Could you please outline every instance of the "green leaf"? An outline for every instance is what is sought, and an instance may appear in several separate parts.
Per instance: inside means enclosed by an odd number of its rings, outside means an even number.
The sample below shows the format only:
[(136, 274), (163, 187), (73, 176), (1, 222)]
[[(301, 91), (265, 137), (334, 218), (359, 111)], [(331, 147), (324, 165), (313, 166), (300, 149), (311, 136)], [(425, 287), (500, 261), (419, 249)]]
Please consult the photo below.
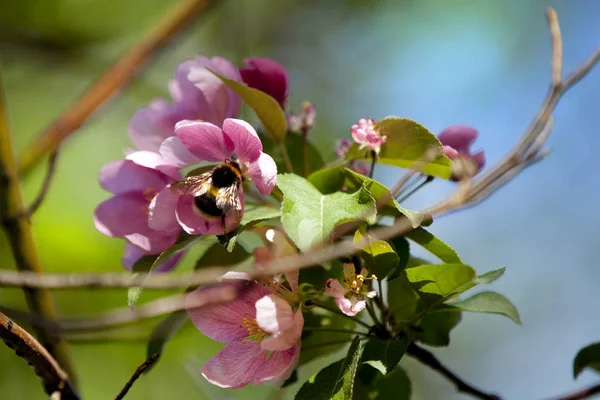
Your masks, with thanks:
[[(137, 273), (151, 273), (170, 257), (184, 250), (187, 246), (204, 237), (199, 235), (189, 235), (182, 233), (175, 244), (158, 255), (146, 255), (139, 259), (132, 267), (132, 272)], [(143, 283), (139, 286), (133, 286), (128, 288), (127, 297), (128, 306), (133, 307), (137, 304), (143, 290)]]
[(503, 315), (509, 318), (519, 325), (521, 323), (518, 311), (514, 305), (504, 296), (496, 292), (490, 291), (485, 292), (479, 293), (459, 302), (453, 302), (448, 304), (464, 311), (495, 314)]
[(384, 375), (390, 373), (398, 364), (405, 353), (410, 342), (408, 336), (405, 336), (398, 340), (388, 340), (386, 341), (375, 339), (370, 340), (365, 346), (362, 358), (362, 362), (369, 365), (378, 370)]
[(358, 220), (362, 220), (372, 223), (376, 223), (376, 213), (375, 200), (364, 187), (352, 194), (339, 192), (328, 195), (324, 195), (305, 179), (295, 174), (279, 174), (277, 184), (284, 196), (282, 204), (282, 215), (281, 219), (284, 230), (301, 251), (305, 251), (329, 238), (338, 224)]
[(462, 264), (442, 264), (438, 265), (422, 265), (412, 268), (405, 269), (409, 281), (414, 283), (419, 282), (427, 282), (419, 290), (419, 292), (436, 294), (445, 297), (463, 292), (475, 277), (475, 271), (470, 266)]
[(389, 308), (396, 319), (400, 321), (407, 321), (412, 320), (416, 313), (419, 302), (420, 296), (413, 288), (406, 275), (406, 271), (402, 271), (396, 279), (388, 281), (387, 300)]
[[(378, 162), (384, 164), (398, 166), (404, 168), (414, 168), (415, 164), (423, 161), (426, 151), (433, 149), (440, 156), (419, 166), (420, 171), (429, 175), (447, 179), (451, 176), (451, 160), (443, 155), (442, 145), (435, 135), (418, 123), (409, 119), (394, 117), (388, 117), (376, 123), (380, 134), (388, 137), (386, 143), (382, 146)], [(358, 150), (359, 145), (353, 145), (346, 155), (346, 159), (371, 159), (368, 151)]]
[[(147, 346), (147, 358), (151, 357), (154, 353), (160, 357), (167, 343), (182, 327), (188, 318), (187, 314), (185, 310), (179, 310), (170, 314), (153, 329)], [(154, 363), (144, 372), (146, 373), (157, 363)]]
[(574, 378), (577, 378), (582, 371), (586, 368), (591, 368), (600, 373), (600, 342), (598, 342), (587, 346), (581, 349), (577, 354), (574, 360), (573, 370)]
[(506, 267), (504, 267), (499, 269), (490, 271), (481, 275), (477, 276), (476, 279), (475, 283), (478, 284), (489, 284), (495, 281), (501, 277), (504, 273), (506, 269)]
[[(396, 268), (400, 259), (390, 244), (386, 241), (373, 239), (369, 234), (365, 232), (368, 244), (362, 248), (362, 255), (369, 272), (376, 275), (377, 279), (385, 279), (389, 273)], [(365, 237), (358, 229), (355, 233), (353, 240), (355, 245)]]
[(410, 246), (408, 241), (405, 237), (399, 236), (391, 240), (392, 244), (399, 258), (399, 262), (396, 268), (388, 278), (388, 280), (392, 280), (397, 278), (407, 267), (410, 259)]
[(359, 363), (362, 351), (360, 343), (360, 339), (357, 335), (354, 339), (348, 351), (346, 358), (330, 365), (313, 376), (306, 382), (302, 386), (295, 396), (295, 400), (329, 400), (333, 399), (340, 400), (351, 400), (353, 391), (354, 380)]
[(401, 368), (397, 367), (390, 373), (384, 376), (379, 376), (373, 384), (369, 391), (371, 395), (369, 398), (373, 400), (410, 400), (412, 393), (412, 385), (410, 379), (405, 371)]
[(220, 79), (231, 89), (240, 96), (240, 97), (247, 105), (253, 109), (267, 132), (272, 139), (278, 142), (282, 141), (286, 135), (287, 131), (287, 121), (284, 112), (278, 102), (271, 96), (259, 90), (249, 87), (244, 84), (227, 78), (209, 69), (212, 73)]
[[(284, 144), (290, 159), (293, 168), (296, 173), (301, 174), (304, 172), (304, 163), (303, 140), (302, 136), (297, 134), (287, 134), (284, 140)], [(277, 143), (266, 137), (262, 137), (263, 147), (263, 151), (272, 156), (277, 165), (278, 171), (286, 171), (287, 167)], [(320, 170), (325, 164), (324, 160), (319, 151), (312, 143), (308, 142), (308, 167), (309, 173)]]
[(248, 259), (251, 255), (241, 246), (235, 246), (230, 252), (219, 243), (214, 243), (197, 261), (195, 265), (195, 269), (199, 269), (205, 267), (219, 265), (233, 265), (238, 264)]
[(406, 237), (417, 243), (444, 262), (454, 264), (460, 264), (462, 262), (455, 250), (435, 236), (423, 228), (419, 227), (406, 234)]
[(219, 242), (230, 252), (232, 252), (237, 242), (239, 235), (245, 231), (261, 223), (270, 219), (281, 217), (281, 212), (278, 208), (267, 206), (247, 203), (244, 212), (240, 225), (233, 231), (228, 233), (229, 234), (219, 236)]
[(416, 341), (432, 346), (448, 346), (450, 342), (450, 337), (449, 335), (452, 329), (457, 326), (461, 319), (461, 314), (458, 310), (453, 312), (434, 312), (425, 315), (417, 325), (417, 329), (414, 329), (411, 333), (412, 338)]

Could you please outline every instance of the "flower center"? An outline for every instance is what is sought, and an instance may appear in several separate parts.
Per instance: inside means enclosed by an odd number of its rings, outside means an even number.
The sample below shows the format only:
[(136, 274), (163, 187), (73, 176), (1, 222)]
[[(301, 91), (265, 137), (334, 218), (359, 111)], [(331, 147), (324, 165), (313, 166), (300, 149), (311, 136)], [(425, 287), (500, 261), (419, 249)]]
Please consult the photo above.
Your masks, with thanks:
[(247, 332), (248, 332), (248, 336), (240, 340), (262, 341), (268, 334), (262, 330), (257, 323), (256, 319), (251, 319), (244, 317), (242, 321), (243, 325), (240, 326), (246, 328)]
[[(359, 296), (365, 293), (369, 292), (369, 287), (365, 283), (365, 281), (377, 279), (376, 275), (372, 274), (368, 277), (368, 271), (366, 268), (362, 268), (361, 273), (357, 274), (355, 272), (347, 273), (345, 272), (344, 287), (351, 293), (357, 296)], [(354, 268), (354, 266), (351, 267)]]
[(152, 200), (157, 194), (157, 191), (151, 188), (146, 188), (142, 193), (142, 195), (147, 204), (146, 203), (143, 207), (142, 205), (142, 209), (148, 216), (149, 212), (149, 211), (148, 207)]

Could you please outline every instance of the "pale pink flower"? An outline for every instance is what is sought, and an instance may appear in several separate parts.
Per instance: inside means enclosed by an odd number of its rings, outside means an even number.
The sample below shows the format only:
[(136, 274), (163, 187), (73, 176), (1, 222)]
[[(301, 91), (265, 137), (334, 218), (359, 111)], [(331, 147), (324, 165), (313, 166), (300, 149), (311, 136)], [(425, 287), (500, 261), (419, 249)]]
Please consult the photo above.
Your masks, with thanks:
[(170, 81), (169, 88), (173, 101), (172, 103), (161, 99), (156, 99), (147, 107), (139, 109), (130, 120), (128, 130), (130, 138), (138, 149), (158, 152), (161, 144), (165, 139), (171, 137), (176, 123), (183, 119), (207, 121), (220, 126), (226, 118), (233, 118), (238, 116), (241, 105), (241, 99), (218, 78), (207, 69), (208, 68), (230, 79), (240, 82), (241, 78), (237, 69), (228, 60), (218, 57), (210, 59), (199, 55), (196, 59), (185, 61), (176, 68), (175, 79)]
[[(161, 146), (161, 155), (175, 166), (184, 167), (201, 161), (218, 162), (222, 163), (234, 159), (234, 155), (244, 177), (251, 178), (254, 184), (263, 195), (270, 194), (276, 183), (277, 169), (274, 160), (267, 154), (262, 152), (262, 143), (253, 127), (245, 121), (234, 119), (225, 119), (222, 129), (210, 123), (206, 122), (184, 120), (177, 123), (174, 137), (167, 139)], [(225, 215), (225, 232), (221, 217), (213, 217), (201, 212), (195, 204), (195, 197), (187, 194), (181, 195), (172, 192), (170, 187), (163, 189), (153, 200), (150, 206), (149, 225), (156, 230), (163, 230), (165, 226), (170, 226), (177, 223), (189, 234), (222, 234), (233, 230), (238, 226), (243, 215), (244, 205), (244, 196), (243, 187), (239, 184), (239, 207), (232, 206)]]
[[(181, 178), (178, 169), (165, 161), (159, 154), (146, 151), (138, 151), (127, 155), (126, 159), (109, 163), (102, 168), (99, 175), (100, 186), (115, 195), (102, 202), (96, 209), (94, 215), (94, 222), (97, 229), (106, 236), (123, 238), (131, 245), (144, 254), (157, 254), (165, 250), (174, 244), (181, 230), (177, 224), (166, 224), (159, 230), (152, 229), (148, 223), (148, 208), (152, 198), (169, 184)], [(125, 259), (126, 263), (133, 258), (130, 254)]]
[(351, 135), (354, 141), (360, 145), (360, 150), (365, 148), (379, 153), (382, 145), (386, 142), (387, 138), (386, 136), (381, 136), (378, 131), (373, 120), (369, 118), (370, 119), (360, 119), (357, 124), (353, 125), (351, 128)]
[[(474, 162), (475, 170), (473, 175), (477, 174), (485, 166), (485, 155), (483, 150), (475, 152), (471, 152), (470, 146), (474, 143), (478, 136), (478, 131), (475, 129), (467, 126), (459, 125), (453, 125), (443, 130), (438, 136), (439, 139), (443, 146), (444, 154), (450, 159), (455, 161), (461, 158), (467, 159)], [(455, 174), (450, 178), (453, 180), (458, 180), (461, 178)]]
[(315, 122), (316, 116), (316, 111), (312, 103), (308, 102), (303, 102), (300, 113), (292, 113), (288, 114), (287, 118), (288, 124), (288, 130), (291, 132), (307, 134), (313, 127)]
[[(202, 367), (202, 375), (210, 382), (223, 388), (240, 388), (251, 382), (255, 385), (270, 383), (280, 386), (292, 373), (298, 362), (300, 350), (300, 342), (304, 319), (300, 307), (295, 312), (289, 303), (271, 290), (253, 281), (239, 281), (224, 284), (246, 285), (236, 299), (232, 301), (204, 307), (187, 309), (190, 319), (201, 332), (214, 340), (226, 343), (225, 347)], [(187, 301), (197, 301), (197, 297), (208, 296), (207, 288), (200, 288), (190, 294)]]
[(335, 298), (335, 302), (343, 313), (352, 317), (366, 308), (366, 298), (374, 298), (378, 293), (374, 290), (369, 290), (369, 286), (365, 284), (365, 280), (376, 279), (375, 275), (368, 276), (368, 269), (364, 267), (361, 269), (360, 274), (356, 274), (354, 264), (350, 263), (344, 263), (344, 284), (340, 283), (337, 279), (330, 278), (326, 283), (326, 294)]

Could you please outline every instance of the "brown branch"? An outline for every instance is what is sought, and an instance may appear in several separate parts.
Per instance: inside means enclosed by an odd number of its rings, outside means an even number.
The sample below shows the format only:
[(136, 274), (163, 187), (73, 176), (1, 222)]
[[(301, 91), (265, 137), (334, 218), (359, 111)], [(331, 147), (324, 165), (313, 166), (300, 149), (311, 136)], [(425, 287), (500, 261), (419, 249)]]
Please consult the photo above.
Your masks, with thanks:
[(85, 91), (71, 106), (57, 117), (32, 143), (25, 151), (21, 157), (19, 171), (21, 175), (26, 175), (39, 161), (46, 153), (55, 151), (62, 141), (88, 121), (92, 114), (120, 89), (143, 67), (153, 54), (166, 45), (170, 39), (197, 18), (212, 2), (208, 0), (182, 0), (163, 19), (144, 36), (142, 40), (124, 53), (120, 57), (111, 67), (90, 86)]
[(22, 328), (2, 313), (0, 311), (0, 337), (8, 347), (14, 350), (17, 355), (25, 360), (32, 368), (41, 381), (45, 391), (48, 395), (52, 395), (58, 391), (62, 400), (78, 400), (79, 398), (69, 383), (67, 374), (50, 354), (38, 341)]
[(556, 400), (581, 400), (589, 398), (592, 396), (600, 393), (600, 383), (587, 388), (586, 388), (564, 396), (556, 398)]
[(496, 395), (483, 392), (472, 385), (466, 382), (452, 372), (441, 363), (432, 353), (413, 343), (408, 346), (407, 354), (415, 358), (432, 369), (439, 373), (455, 385), (458, 391), (468, 394), (476, 398), (486, 400), (500, 400), (501, 398)]
[(131, 377), (119, 393), (113, 400), (118, 400), (123, 399), (138, 378), (159, 358), (159, 354), (154, 354), (148, 358), (144, 363), (139, 366)]
[(56, 169), (56, 165), (58, 157), (58, 150), (51, 153), (48, 160), (48, 165), (46, 173), (40, 189), (36, 197), (28, 207), (17, 214), (13, 218), (30, 218), (39, 208), (45, 199), (49, 189)]
[[(12, 148), (12, 139), (9, 127), (8, 117), (1, 77), (0, 75), (0, 221), (10, 244), (17, 268), (21, 271), (37, 275), (43, 273), (43, 267), (34, 241), (29, 218), (15, 218), (24, 208), (21, 191), (19, 183), (17, 167)], [(66, 344), (58, 338), (52, 337), (41, 325), (33, 325), (32, 327), (43, 345), (57, 360), (71, 378), (71, 382), (75, 385), (76, 379)], [(30, 310), (35, 313), (49, 320), (55, 320), (57, 315), (50, 291), (31, 288), (26, 288), (24, 292)]]

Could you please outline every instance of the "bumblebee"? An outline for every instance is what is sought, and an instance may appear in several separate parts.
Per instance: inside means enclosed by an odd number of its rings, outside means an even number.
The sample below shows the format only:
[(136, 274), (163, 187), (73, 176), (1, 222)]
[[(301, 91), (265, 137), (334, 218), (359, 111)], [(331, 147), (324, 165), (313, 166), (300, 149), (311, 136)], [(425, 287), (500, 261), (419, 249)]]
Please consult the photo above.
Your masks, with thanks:
[(171, 184), (170, 188), (171, 192), (180, 195), (193, 195), (196, 209), (207, 219), (212, 220), (220, 218), (225, 233), (226, 227), (225, 222), (225, 218), (228, 212), (232, 209), (240, 211), (242, 206), (239, 194), (244, 179), (239, 165), (236, 161), (230, 160), (225, 160), (225, 162), (218, 165), (209, 171), (198, 175), (192, 175)]

